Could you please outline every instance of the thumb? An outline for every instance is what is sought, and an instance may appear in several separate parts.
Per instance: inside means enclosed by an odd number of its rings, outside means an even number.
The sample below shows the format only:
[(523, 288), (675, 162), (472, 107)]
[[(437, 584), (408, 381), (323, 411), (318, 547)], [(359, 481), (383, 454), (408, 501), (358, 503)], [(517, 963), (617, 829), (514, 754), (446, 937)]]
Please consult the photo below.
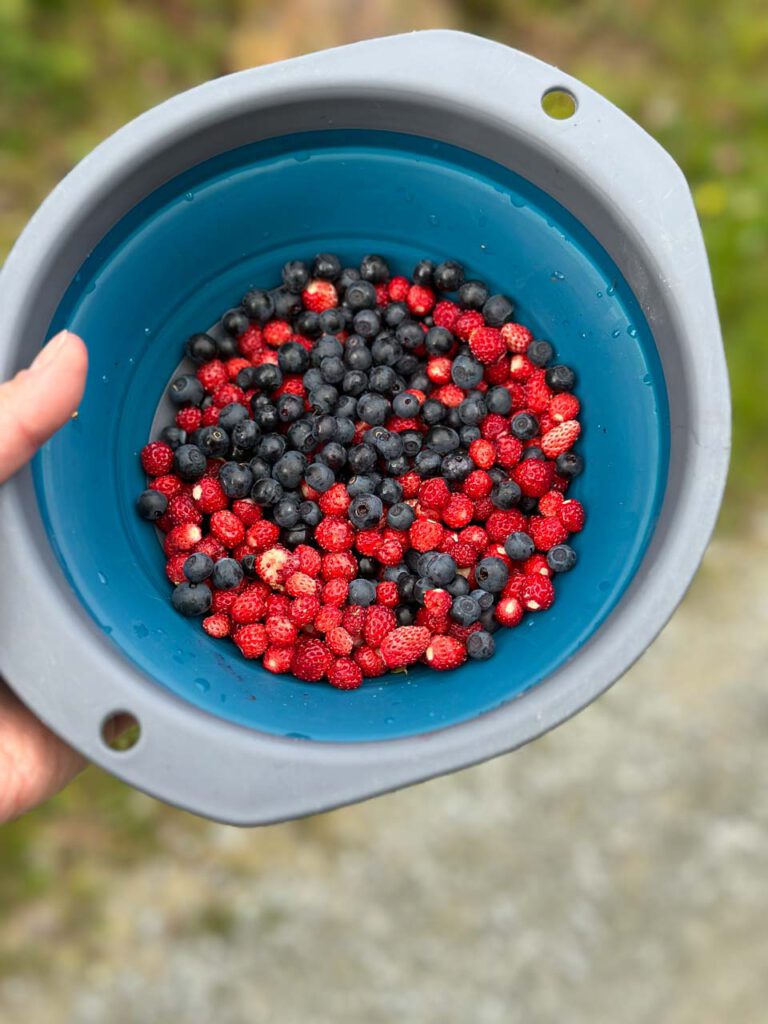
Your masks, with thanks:
[(76, 335), (64, 330), (57, 335), (43, 348), (29, 368), (21, 371), (10, 381), (0, 385), (0, 482), (4, 481), (30, 460), (40, 446), (69, 419), (78, 406), (84, 392), (88, 360), (87, 350), (83, 341)]

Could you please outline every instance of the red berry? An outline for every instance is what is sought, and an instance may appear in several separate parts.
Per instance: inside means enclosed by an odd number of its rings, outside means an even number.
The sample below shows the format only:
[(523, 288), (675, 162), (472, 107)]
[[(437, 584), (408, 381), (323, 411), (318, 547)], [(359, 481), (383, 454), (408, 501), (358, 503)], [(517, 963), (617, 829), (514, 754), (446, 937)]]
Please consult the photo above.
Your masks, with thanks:
[(208, 534), (199, 541), (195, 546), (193, 550), (196, 552), (206, 554), (215, 561), (226, 556), (226, 550), (222, 544), (213, 535)]
[(216, 425), (218, 422), (220, 411), (219, 407), (213, 404), (204, 409), (201, 416), (201, 426), (205, 427)]
[(256, 552), (263, 550), (270, 547), (275, 544), (279, 537), (280, 530), (276, 524), (264, 519), (260, 519), (248, 528), (246, 535), (248, 545)]
[(301, 297), (305, 308), (319, 314), (338, 305), (338, 295), (334, 286), (331, 282), (320, 279), (314, 279), (309, 282), (303, 291)]
[(476, 327), (471, 333), (469, 339), (469, 346), (472, 353), (479, 362), (487, 366), (494, 364), (499, 361), (506, 351), (506, 345), (499, 330), (492, 327)]
[(435, 477), (422, 482), (418, 491), (418, 498), (420, 505), (426, 508), (442, 511), (448, 504), (451, 498), (451, 492), (445, 480), (439, 477)]
[(166, 564), (165, 570), (167, 578), (176, 585), (185, 582), (184, 565), (189, 553), (185, 551), (171, 555)]
[(214, 405), (221, 409), (230, 404), (235, 403), (242, 403), (244, 399), (244, 394), (243, 390), (232, 383), (227, 383), (216, 389), (212, 396)]
[(447, 300), (442, 300), (435, 305), (432, 314), (434, 325), (446, 328), (450, 331), (453, 331), (456, 321), (461, 314), (461, 308), (452, 302)]
[(431, 638), (430, 632), (427, 628), (415, 626), (406, 626), (396, 628), (385, 637), (380, 646), (382, 656), (389, 668), (403, 667), (415, 663), (427, 648)]
[(496, 606), (495, 613), (495, 617), (500, 624), (507, 627), (513, 627), (518, 625), (522, 619), (524, 614), (524, 608), (518, 597), (510, 596), (502, 596)]
[(366, 615), (366, 609), (360, 606), (348, 606), (343, 613), (343, 624), (350, 634), (356, 637), (361, 637), (363, 632)]
[(231, 630), (231, 621), (228, 615), (224, 613), (215, 613), (203, 619), (202, 626), (205, 632), (210, 636), (214, 638), (220, 639), (229, 635)]
[(564, 542), (568, 536), (568, 532), (559, 519), (555, 517), (532, 516), (529, 520), (529, 532), (538, 550), (544, 552), (555, 546)]
[(229, 378), (225, 365), (222, 361), (215, 359), (200, 367), (196, 373), (197, 378), (209, 394), (228, 382)]
[(525, 383), (530, 377), (535, 372), (536, 368), (525, 355), (512, 355), (510, 362), (510, 379), (519, 383)]
[(150, 489), (156, 490), (164, 494), (169, 499), (174, 495), (180, 492), (184, 486), (181, 480), (173, 474), (165, 474), (155, 478), (150, 484)]
[(191, 551), (194, 547), (202, 538), (202, 532), (199, 525), (188, 523), (174, 526), (166, 536), (164, 543), (164, 551), (168, 557), (181, 551)]
[(563, 503), (563, 496), (558, 490), (551, 490), (541, 497), (538, 504), (540, 514), (547, 517), (559, 515), (560, 510)]
[(452, 597), (448, 592), (442, 589), (438, 588), (426, 591), (424, 598), (424, 604), (427, 611), (434, 615), (442, 616), (449, 613), (452, 603)]
[(222, 510), (212, 514), (210, 520), (210, 529), (214, 536), (227, 548), (233, 548), (244, 541), (246, 531), (243, 522), (229, 510)]
[(355, 661), (348, 657), (340, 657), (334, 661), (328, 673), (328, 682), (333, 686), (342, 690), (352, 690), (358, 688), (362, 683), (363, 675), (361, 669)]
[(473, 500), (486, 497), (490, 494), (493, 488), (493, 481), (486, 471), (478, 469), (471, 472), (464, 481), (461, 488), (466, 496)]
[(500, 438), (502, 435), (507, 434), (509, 425), (506, 417), (496, 413), (490, 413), (484, 417), (480, 423), (481, 434), (484, 439), (493, 441)]
[(506, 384), (509, 378), (509, 364), (507, 359), (503, 358), (499, 362), (485, 368), (484, 379), (489, 385), (497, 385)]
[(458, 529), (467, 525), (471, 522), (474, 509), (473, 502), (465, 494), (453, 494), (450, 499), (448, 504), (443, 511), (442, 516), (444, 523), (452, 529)]
[(566, 499), (563, 503), (558, 514), (561, 522), (569, 533), (578, 532), (582, 530), (585, 522), (585, 513), (582, 503), (574, 499)]
[(579, 437), (581, 430), (578, 420), (568, 420), (556, 426), (543, 435), (541, 442), (541, 447), (547, 457), (553, 459), (570, 449)]
[(477, 550), (471, 545), (457, 541), (452, 541), (440, 548), (450, 555), (460, 569), (469, 568), (475, 564), (477, 560)]
[(190, 434), (201, 426), (201, 422), (202, 414), (200, 409), (196, 407), (191, 406), (179, 410), (176, 414), (175, 421), (177, 426)]
[(258, 554), (256, 561), (256, 571), (259, 577), (271, 587), (275, 589), (282, 583), (287, 563), (290, 557), (289, 553), (284, 547), (274, 546)]
[(466, 646), (454, 636), (442, 635), (433, 637), (424, 654), (426, 662), (433, 668), (437, 670), (449, 670), (457, 667), (465, 661), (467, 656)]
[(409, 537), (411, 546), (420, 552), (424, 552), (436, 549), (440, 544), (444, 536), (445, 531), (442, 525), (426, 518), (418, 518), (409, 529)]
[(395, 302), (405, 302), (410, 288), (410, 283), (406, 277), (400, 276), (394, 276), (388, 283), (387, 288), (390, 299)]
[(320, 610), (320, 602), (317, 597), (308, 595), (300, 595), (292, 603), (289, 614), (292, 621), (299, 627), (312, 623)]
[(436, 298), (434, 292), (429, 288), (418, 285), (412, 285), (409, 289), (405, 300), (408, 307), (411, 312), (419, 316), (424, 316), (432, 310), (435, 304)]
[(397, 628), (397, 622), (393, 612), (388, 608), (377, 605), (372, 605), (366, 609), (363, 636), (366, 643), (373, 647), (379, 647), (387, 634)]
[(387, 665), (379, 651), (364, 645), (354, 651), (353, 659), (360, 669), (364, 677), (369, 678), (381, 676), (387, 672)]
[(531, 497), (541, 497), (551, 489), (554, 476), (554, 467), (552, 463), (546, 460), (529, 459), (513, 467), (512, 477), (518, 484), (525, 495)]
[(343, 625), (343, 614), (340, 608), (332, 605), (324, 605), (319, 610), (314, 619), (314, 627), (321, 633), (327, 634), (339, 626)]
[(351, 502), (346, 486), (342, 483), (338, 483), (331, 486), (319, 499), (319, 504), (321, 512), (325, 515), (345, 515)]
[(349, 585), (346, 579), (339, 578), (335, 578), (326, 583), (323, 587), (322, 592), (322, 599), (324, 603), (340, 607), (346, 602), (348, 595)]
[(349, 582), (357, 576), (358, 566), (356, 558), (349, 552), (336, 552), (323, 555), (321, 568), (323, 579), (327, 581), (339, 579)]
[(525, 530), (526, 520), (522, 513), (515, 509), (510, 510), (496, 510), (489, 516), (485, 527), (490, 541), (501, 543), (512, 533)]
[(421, 483), (421, 479), (415, 471), (410, 471), (397, 479), (403, 489), (403, 499), (406, 500), (416, 497)]
[(302, 572), (296, 571), (287, 576), (285, 583), (286, 592), (293, 597), (297, 597), (303, 595), (316, 596), (320, 589), (320, 585), (317, 580)]
[(533, 338), (531, 331), (521, 324), (511, 322), (503, 325), (501, 329), (501, 334), (507, 349), (511, 352), (517, 354), (524, 354)]
[(580, 404), (578, 398), (570, 392), (561, 392), (554, 395), (550, 402), (548, 411), (553, 420), (557, 423), (561, 423), (569, 420), (576, 419), (580, 410)]
[(193, 485), (191, 495), (196, 506), (202, 513), (209, 514), (227, 509), (229, 501), (217, 479), (208, 477), (200, 480)]
[(191, 497), (188, 494), (180, 493), (171, 498), (168, 504), (167, 513), (172, 524), (175, 526), (185, 523), (201, 524), (203, 519), (202, 513), (197, 508)]
[(342, 626), (336, 626), (326, 632), (326, 642), (332, 653), (338, 656), (344, 656), (348, 655), (352, 652), (354, 645), (353, 639), (349, 632)]
[(388, 608), (395, 608), (399, 603), (399, 594), (396, 582), (384, 580), (378, 584), (376, 599), (379, 604)]
[(486, 530), (481, 526), (474, 524), (466, 527), (459, 532), (458, 539), (461, 543), (467, 544), (479, 551), (483, 551), (487, 545), (489, 539)]
[(278, 347), (291, 339), (293, 334), (290, 324), (282, 320), (272, 320), (263, 328), (262, 335), (263, 342), (272, 347)]
[(169, 473), (173, 466), (174, 457), (173, 452), (169, 445), (159, 441), (149, 442), (141, 451), (140, 456), (143, 469), (147, 475), (154, 477)]
[(461, 313), (456, 320), (452, 329), (455, 334), (463, 341), (468, 341), (473, 331), (476, 329), (484, 326), (484, 319), (481, 312), (474, 310), (470, 310)]
[(522, 563), (523, 575), (532, 575), (536, 574), (545, 575), (551, 577), (552, 571), (549, 566), (546, 557), (540, 553), (536, 553)]
[(294, 555), (298, 558), (300, 571), (314, 578), (318, 576), (320, 572), (323, 560), (322, 556), (317, 549), (306, 544), (299, 544), (294, 550)]
[(291, 670), (296, 677), (306, 682), (316, 682), (321, 680), (326, 674), (330, 668), (332, 660), (331, 654), (328, 648), (322, 641), (314, 639), (299, 642), (295, 648), (291, 663)]
[(515, 465), (519, 462), (523, 452), (523, 446), (521, 441), (510, 435), (505, 435), (497, 438), (495, 442), (496, 450), (496, 461), (501, 466), (508, 469)]
[(243, 522), (246, 527), (250, 527), (262, 519), (262, 512), (260, 507), (251, 499), (236, 499), (232, 504), (232, 512)]
[(545, 610), (552, 606), (555, 596), (553, 584), (547, 576), (538, 574), (523, 577), (524, 581), (521, 586), (520, 595), (520, 600), (525, 609), (532, 611)]
[(274, 643), (280, 645), (289, 645), (294, 643), (298, 635), (298, 631), (296, 626), (289, 616), (280, 616), (274, 615), (267, 618), (265, 622), (266, 633), (270, 643)]
[(241, 627), (234, 632), (233, 640), (245, 658), (254, 659), (262, 655), (267, 647), (267, 636), (265, 627), (257, 622)]
[(469, 455), (477, 467), (487, 470), (493, 466), (496, 460), (496, 448), (492, 441), (484, 439), (478, 439), (471, 442), (468, 449)]
[(396, 565), (403, 559), (403, 548), (399, 541), (392, 538), (387, 538), (379, 547), (376, 557), (383, 565), (390, 566)]
[(258, 622), (264, 618), (267, 610), (267, 598), (258, 590), (246, 590), (236, 596), (229, 610), (232, 620), (236, 623), (242, 625)]
[(290, 670), (293, 653), (293, 646), (287, 646), (269, 645), (265, 651), (262, 664), (265, 669), (273, 673), (278, 674), (286, 673)]
[(238, 349), (244, 357), (251, 359), (262, 350), (263, 346), (261, 335), (261, 329), (252, 323), (238, 339)]
[(553, 393), (546, 383), (544, 371), (539, 369), (532, 374), (525, 385), (525, 398), (527, 407), (532, 411), (538, 414), (545, 412), (548, 408)]
[(354, 538), (354, 531), (349, 521), (337, 516), (328, 516), (318, 524), (315, 530), (315, 539), (318, 545), (326, 551), (337, 552), (348, 550), (351, 548)]
[(426, 368), (426, 373), (429, 379), (434, 383), (440, 385), (448, 384), (451, 380), (452, 360), (447, 357), (441, 356), (435, 356), (428, 360)]
[(466, 392), (456, 384), (450, 383), (444, 385), (433, 392), (431, 397), (439, 401), (450, 408), (457, 408), (464, 400), (466, 396)]

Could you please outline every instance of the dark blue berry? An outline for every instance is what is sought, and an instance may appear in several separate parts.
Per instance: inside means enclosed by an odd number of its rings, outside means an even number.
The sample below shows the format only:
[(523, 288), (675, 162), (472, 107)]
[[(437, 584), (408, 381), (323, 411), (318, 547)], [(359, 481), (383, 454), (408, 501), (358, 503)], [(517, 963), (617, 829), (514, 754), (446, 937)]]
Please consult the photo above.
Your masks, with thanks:
[(204, 615), (210, 610), (212, 599), (211, 589), (205, 584), (182, 583), (174, 588), (171, 598), (172, 604), (175, 610), (188, 617)]
[(199, 552), (190, 555), (185, 561), (183, 567), (183, 571), (186, 578), (190, 583), (198, 584), (209, 578), (214, 570), (214, 563), (212, 558), (206, 554)]
[(252, 320), (262, 324), (271, 319), (274, 313), (274, 303), (272, 297), (269, 292), (259, 289), (254, 289), (247, 292), (243, 297), (241, 305), (246, 315)]
[(549, 368), (545, 371), (545, 379), (546, 383), (552, 391), (559, 392), (567, 392), (572, 390), (575, 384), (575, 374), (572, 369), (562, 364), (558, 364)]
[(297, 342), (289, 341), (282, 344), (278, 350), (278, 364), (282, 372), (288, 374), (296, 374), (303, 373), (309, 368), (309, 354), (302, 344)]
[(488, 412), (504, 415), (508, 415), (512, 408), (512, 400), (510, 392), (506, 387), (500, 386), (495, 386), (488, 389), (485, 398)]
[(393, 505), (389, 508), (387, 515), (387, 524), (395, 530), (402, 531), (408, 530), (415, 520), (416, 516), (410, 505), (401, 502)]
[(467, 653), (470, 658), (474, 660), (484, 660), (489, 658), (495, 653), (495, 642), (490, 633), (484, 630), (479, 630), (472, 633), (467, 639)]
[(349, 604), (362, 606), (366, 607), (374, 603), (376, 596), (376, 586), (374, 582), (368, 579), (356, 578), (349, 583), (348, 600)]
[(361, 494), (354, 497), (348, 509), (348, 516), (353, 525), (361, 530), (368, 529), (377, 525), (383, 511), (383, 503), (377, 495), (371, 494)]
[(377, 254), (369, 254), (364, 257), (360, 265), (360, 276), (365, 280), (376, 284), (385, 282), (388, 278), (390, 273), (389, 266), (383, 257)]
[(519, 561), (525, 560), (533, 555), (535, 548), (534, 542), (528, 534), (521, 531), (517, 531), (510, 534), (504, 542), (504, 547), (507, 554), (512, 560)]
[(205, 393), (203, 386), (194, 374), (182, 374), (174, 379), (169, 388), (168, 393), (171, 400), (175, 405), (184, 405), (188, 404), (198, 406), (203, 400)]
[(555, 464), (557, 473), (567, 479), (571, 479), (579, 475), (583, 469), (583, 459), (576, 452), (568, 451), (556, 457)]
[(312, 266), (312, 277), (333, 281), (341, 274), (341, 264), (338, 257), (334, 254), (328, 253), (321, 253), (315, 256)]
[(215, 358), (217, 352), (215, 339), (205, 333), (199, 333), (193, 335), (187, 340), (185, 348), (187, 357), (194, 363), (199, 365), (207, 362)]
[(503, 590), (509, 578), (509, 571), (504, 561), (498, 557), (489, 556), (479, 561), (475, 569), (475, 578), (479, 588), (493, 594)]
[(230, 434), (237, 424), (249, 418), (249, 413), (247, 408), (241, 404), (237, 403), (229, 403), (220, 410), (217, 425)]
[(464, 283), (465, 275), (463, 266), (456, 261), (446, 260), (435, 268), (433, 275), (434, 286), (440, 291), (445, 292), (452, 292), (458, 290)]
[(230, 557), (224, 557), (215, 562), (213, 568), (211, 577), (214, 587), (220, 590), (232, 590), (242, 582), (244, 574), (243, 569), (239, 561)]
[(418, 285), (426, 287), (430, 287), (433, 282), (433, 275), (436, 268), (433, 261), (425, 258), (419, 261), (414, 268), (411, 276), (413, 281)]
[(451, 378), (456, 385), (464, 389), (476, 387), (482, 381), (484, 373), (484, 366), (469, 353), (460, 353), (454, 360), (451, 367)]
[(327, 465), (317, 461), (310, 464), (305, 471), (304, 478), (309, 487), (321, 493), (327, 491), (335, 482), (335, 475), (332, 469)]
[(488, 289), (483, 282), (476, 280), (471, 280), (463, 282), (458, 291), (458, 299), (460, 304), (467, 309), (479, 310), (483, 308), (488, 299), (489, 295)]
[(231, 499), (242, 499), (248, 496), (254, 483), (254, 476), (249, 466), (233, 462), (227, 462), (219, 469), (219, 480), (225, 495)]
[(299, 511), (300, 501), (295, 495), (284, 495), (274, 508), (273, 513), (274, 520), (277, 525), (284, 528), (289, 528), (298, 524), (300, 519)]
[(168, 501), (166, 495), (153, 489), (149, 489), (142, 492), (139, 496), (136, 503), (138, 514), (144, 519), (150, 521), (155, 521), (165, 514), (167, 510)]
[(179, 447), (174, 453), (174, 468), (177, 475), (186, 482), (194, 482), (202, 477), (207, 467), (207, 460), (205, 454), (196, 445), (187, 444)]
[(530, 440), (538, 434), (539, 428), (539, 423), (537, 419), (533, 414), (526, 412), (518, 412), (512, 419), (510, 425), (510, 431), (514, 437), (520, 440)]
[(544, 367), (554, 357), (554, 350), (552, 345), (546, 340), (533, 340), (529, 345), (526, 351), (526, 354), (530, 362), (537, 367)]
[(284, 287), (290, 292), (300, 294), (310, 279), (310, 274), (309, 269), (303, 261), (297, 260), (293, 260), (288, 262), (283, 266), (281, 274)]
[(167, 444), (174, 451), (179, 447), (187, 442), (187, 432), (178, 426), (172, 425), (168, 425), (161, 431), (159, 439)]
[(481, 609), (479, 603), (469, 594), (454, 598), (450, 612), (450, 616), (461, 625), (467, 626), (472, 624), (478, 620), (481, 613)]
[(318, 504), (310, 500), (305, 500), (299, 504), (299, 515), (303, 523), (310, 527), (316, 527), (322, 519), (322, 514)]
[(521, 490), (518, 484), (512, 480), (504, 480), (494, 485), (490, 495), (491, 501), (495, 507), (501, 510), (508, 510), (513, 508), (519, 503), (521, 496)]
[(242, 309), (238, 308), (229, 311), (222, 316), (221, 322), (223, 329), (232, 337), (237, 338), (247, 330), (250, 324), (249, 319)]
[(551, 548), (547, 553), (546, 557), (548, 566), (555, 572), (561, 573), (569, 571), (575, 566), (577, 559), (576, 553), (570, 545), (566, 544), (559, 544)]
[(512, 320), (514, 312), (514, 306), (506, 296), (498, 294), (489, 297), (484, 304), (482, 308), (483, 316), (488, 325), (494, 327), (501, 327), (503, 324)]
[(275, 505), (281, 498), (283, 494), (283, 489), (279, 482), (272, 478), (264, 478), (256, 481), (251, 492), (251, 496), (256, 503), (263, 507), (269, 507)]

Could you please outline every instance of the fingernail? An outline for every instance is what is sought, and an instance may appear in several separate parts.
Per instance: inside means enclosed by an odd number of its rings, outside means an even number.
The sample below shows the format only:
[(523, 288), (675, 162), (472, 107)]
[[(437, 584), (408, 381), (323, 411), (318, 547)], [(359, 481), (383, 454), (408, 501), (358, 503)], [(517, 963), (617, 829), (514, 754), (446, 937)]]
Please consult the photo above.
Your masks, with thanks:
[(67, 343), (70, 337), (70, 332), (64, 330), (52, 338), (43, 348), (38, 354), (30, 366), (30, 370), (36, 371), (46, 367), (53, 363)]

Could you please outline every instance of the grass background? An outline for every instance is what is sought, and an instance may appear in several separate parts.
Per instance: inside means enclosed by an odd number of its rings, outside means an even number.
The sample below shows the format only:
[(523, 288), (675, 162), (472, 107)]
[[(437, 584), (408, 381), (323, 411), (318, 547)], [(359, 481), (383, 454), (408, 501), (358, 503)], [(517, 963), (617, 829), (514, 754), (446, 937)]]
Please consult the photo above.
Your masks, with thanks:
[[(0, 0), (0, 261), (44, 194), (96, 143), (127, 120), (163, 98), (213, 76), (328, 45), (383, 33), (434, 26), (462, 28), (484, 34), (553, 62), (600, 91), (634, 117), (669, 150), (687, 174), (704, 228), (722, 320), (734, 397), (734, 457), (724, 519), (725, 528), (743, 529), (747, 512), (757, 507), (768, 476), (768, 413), (764, 395), (768, 259), (768, 17), (762, 0), (731, 0), (727, 5), (708, 0), (539, 0), (535, 1), (426, 0), (418, 5), (382, 0), (373, 5), (334, 0), (285, 0), (280, 6), (243, 0), (65, 0)], [(193, 837), (201, 823), (135, 794), (94, 768), (55, 801), (0, 832), (0, 914), (56, 890), (62, 930), (86, 930), (102, 879), (93, 875), (94, 858), (117, 872), (162, 845), (166, 821)], [(0, 942), (0, 973), (16, 969), (13, 946)], [(296, 837), (312, 825), (296, 824)]]

